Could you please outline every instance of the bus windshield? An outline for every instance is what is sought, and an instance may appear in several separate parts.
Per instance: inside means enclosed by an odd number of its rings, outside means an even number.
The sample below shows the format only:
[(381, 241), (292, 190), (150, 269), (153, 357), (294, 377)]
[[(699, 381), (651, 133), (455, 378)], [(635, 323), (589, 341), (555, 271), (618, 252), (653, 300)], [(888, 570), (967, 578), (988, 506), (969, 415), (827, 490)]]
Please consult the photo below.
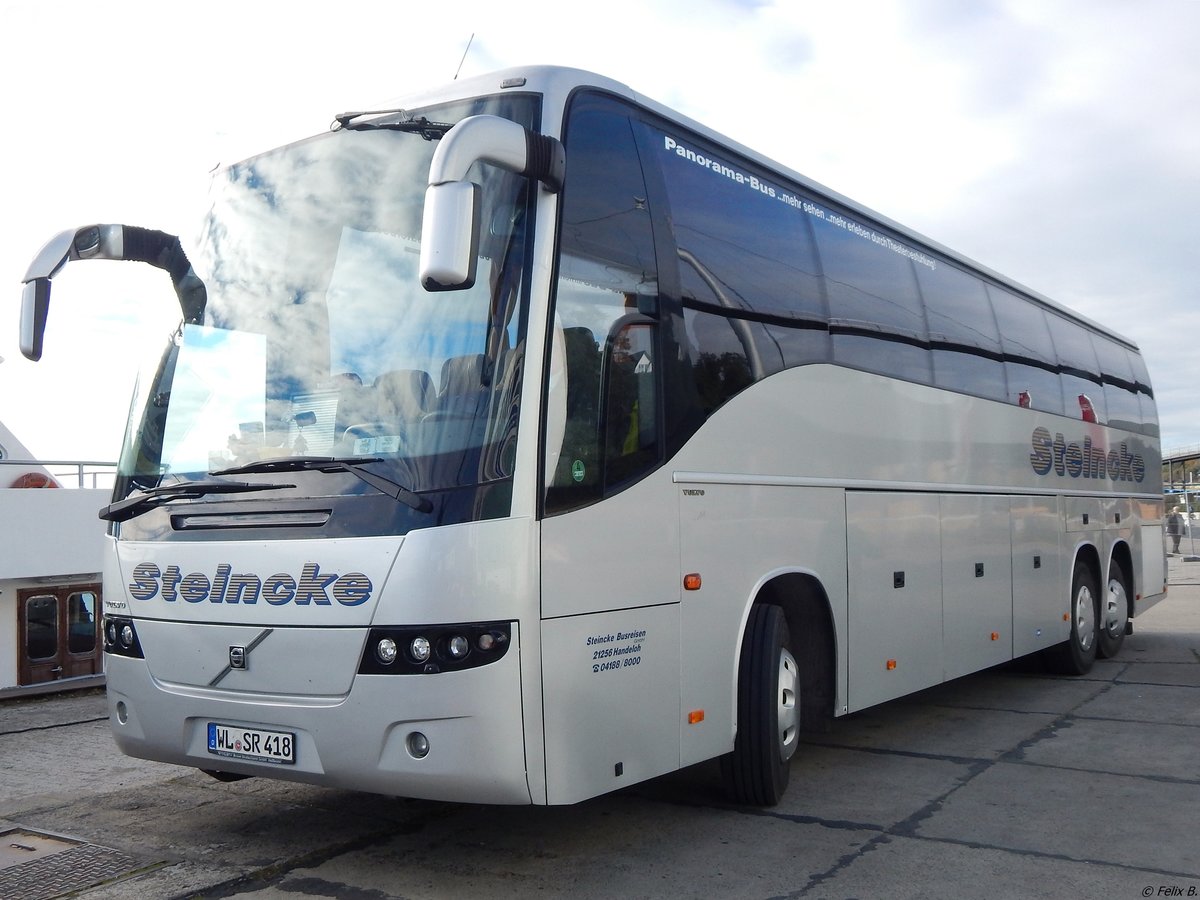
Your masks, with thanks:
[[(202, 318), (181, 323), (166, 349), (139, 381), (120, 465), (126, 493), (166, 483), (210, 478), (210, 473), (302, 457), (331, 457), (360, 463), (414, 491), (433, 491), (488, 483), (511, 475), (525, 319), (523, 279), (529, 187), (525, 178), (478, 164), (469, 177), (484, 188), (478, 277), (473, 288), (448, 294), (428, 293), (417, 280), (422, 206), (435, 140), (400, 129), (339, 130), (242, 162), (217, 175), (210, 211), (188, 256), (208, 295)], [(491, 112), (531, 125), (535, 106), (530, 98), (506, 98), (396, 114), (451, 123), (471, 114)], [(362, 490), (354, 478), (323, 480), (319, 493), (337, 492), (332, 480)]]

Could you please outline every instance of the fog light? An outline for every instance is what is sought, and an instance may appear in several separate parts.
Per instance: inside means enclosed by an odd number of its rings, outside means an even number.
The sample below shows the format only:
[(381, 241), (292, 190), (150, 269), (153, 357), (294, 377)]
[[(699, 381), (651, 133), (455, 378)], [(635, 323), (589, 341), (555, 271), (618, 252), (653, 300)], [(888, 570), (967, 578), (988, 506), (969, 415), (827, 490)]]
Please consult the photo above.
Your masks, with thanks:
[(408, 751), (413, 758), (418, 759), (422, 759), (427, 756), (430, 748), (428, 739), (423, 733), (417, 732), (412, 732), (407, 736), (406, 743)]
[(417, 662), (424, 662), (428, 660), (431, 654), (431, 646), (429, 640), (420, 636), (413, 639), (410, 645), (409, 650), (412, 659)]
[(377, 643), (376, 651), (376, 655), (379, 661), (386, 665), (390, 665), (396, 660), (398, 653), (398, 648), (394, 640), (390, 638), (384, 638)]
[(456, 660), (460, 660), (467, 656), (470, 648), (467, 638), (461, 635), (455, 635), (449, 641), (447, 647), (450, 656)]
[(121, 627), (120, 634), (120, 642), (123, 647), (128, 649), (133, 646), (135, 634), (131, 624), (126, 624)]

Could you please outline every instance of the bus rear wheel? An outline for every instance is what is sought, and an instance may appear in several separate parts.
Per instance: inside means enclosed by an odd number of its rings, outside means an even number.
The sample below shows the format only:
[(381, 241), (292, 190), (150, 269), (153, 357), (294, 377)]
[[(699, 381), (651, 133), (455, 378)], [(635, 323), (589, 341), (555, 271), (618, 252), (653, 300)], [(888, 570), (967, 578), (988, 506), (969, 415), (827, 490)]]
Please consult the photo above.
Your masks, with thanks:
[(1099, 623), (1098, 654), (1101, 658), (1113, 658), (1117, 656), (1122, 646), (1130, 613), (1128, 581), (1120, 564), (1114, 560), (1110, 563), (1108, 587), (1103, 598), (1101, 619)]
[(736, 803), (771, 807), (778, 803), (787, 787), (791, 758), (797, 749), (800, 723), (800, 681), (797, 663), (789, 649), (790, 633), (782, 608), (771, 604), (760, 604), (752, 608), (743, 641), (738, 679), (737, 732), (733, 751), (721, 758), (722, 773), (729, 793)]
[(1075, 565), (1072, 582), (1070, 609), (1071, 630), (1067, 640), (1045, 651), (1045, 659), (1050, 669), (1058, 674), (1083, 675), (1090, 671), (1096, 658), (1099, 632), (1098, 622), (1100, 613), (1099, 593), (1096, 576), (1086, 562), (1078, 560)]

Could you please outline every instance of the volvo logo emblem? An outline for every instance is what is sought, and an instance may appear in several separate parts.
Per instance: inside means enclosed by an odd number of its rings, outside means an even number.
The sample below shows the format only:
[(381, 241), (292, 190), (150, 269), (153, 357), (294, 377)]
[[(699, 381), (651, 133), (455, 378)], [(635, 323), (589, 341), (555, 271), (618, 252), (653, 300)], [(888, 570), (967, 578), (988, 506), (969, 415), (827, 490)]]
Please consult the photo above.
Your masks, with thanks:
[(274, 628), (267, 628), (257, 635), (253, 641), (246, 645), (228, 645), (228, 663), (220, 673), (209, 683), (208, 687), (215, 687), (234, 670), (247, 670), (249, 654), (274, 632)]

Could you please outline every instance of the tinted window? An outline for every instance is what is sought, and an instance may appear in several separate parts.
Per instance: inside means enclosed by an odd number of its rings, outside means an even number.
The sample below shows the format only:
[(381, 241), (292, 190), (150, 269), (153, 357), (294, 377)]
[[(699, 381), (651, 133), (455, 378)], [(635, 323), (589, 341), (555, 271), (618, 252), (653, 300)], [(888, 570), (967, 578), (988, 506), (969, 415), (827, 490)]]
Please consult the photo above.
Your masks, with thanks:
[(952, 265), (940, 264), (935, 268), (916, 266), (916, 275), (925, 305), (932, 355), (934, 382), (937, 386), (1003, 401), (1007, 396), (1000, 337), (989, 297), (982, 281)]
[(649, 204), (629, 120), (622, 110), (602, 100), (583, 98), (573, 109), (566, 136), (569, 171), (563, 199), (561, 253), (555, 301), (554, 335), (547, 398), (545, 510), (551, 514), (598, 500), (657, 464), (660, 457), (656, 373), (659, 369), (655, 322), (643, 313), (658, 308), (658, 280)]
[(657, 150), (656, 156), (665, 183), (678, 250), (681, 290), (684, 300), (775, 316), (825, 321), (826, 314), (816, 257), (798, 197), (745, 163), (720, 156), (683, 132), (669, 133), (645, 127), (646, 142)]
[(814, 203), (808, 207), (825, 277), (835, 362), (927, 384), (932, 381), (924, 312), (907, 246), (830, 208)]
[(762, 325), (689, 309), (684, 309), (685, 327), (699, 403), (706, 418), (727, 401), (756, 380), (755, 369), (762, 362), (753, 360), (757, 350), (755, 340)]
[(1159, 432), (1156, 405), (1150, 383), (1149, 374), (1143, 357), (1137, 353), (1131, 353), (1129, 357), (1131, 366), (1137, 383), (1140, 413), (1144, 433), (1158, 437)]
[(987, 289), (997, 321), (1004, 353), (1008, 401), (1062, 415), (1064, 411), (1061, 383), (1057, 373), (1057, 361), (1044, 313), (1041, 307), (1011, 292), (989, 285)]
[(1092, 338), (1103, 382), (1108, 424), (1129, 430), (1140, 430), (1142, 422), (1135, 377), (1129, 352), (1119, 344), (1093, 333)]
[(1100, 383), (1099, 369), (1089, 331), (1083, 327), (1049, 311), (1046, 315), (1060, 368), (1066, 413), (1073, 417), (1078, 416), (1090, 421), (1107, 422), (1107, 414), (1103, 389)]

